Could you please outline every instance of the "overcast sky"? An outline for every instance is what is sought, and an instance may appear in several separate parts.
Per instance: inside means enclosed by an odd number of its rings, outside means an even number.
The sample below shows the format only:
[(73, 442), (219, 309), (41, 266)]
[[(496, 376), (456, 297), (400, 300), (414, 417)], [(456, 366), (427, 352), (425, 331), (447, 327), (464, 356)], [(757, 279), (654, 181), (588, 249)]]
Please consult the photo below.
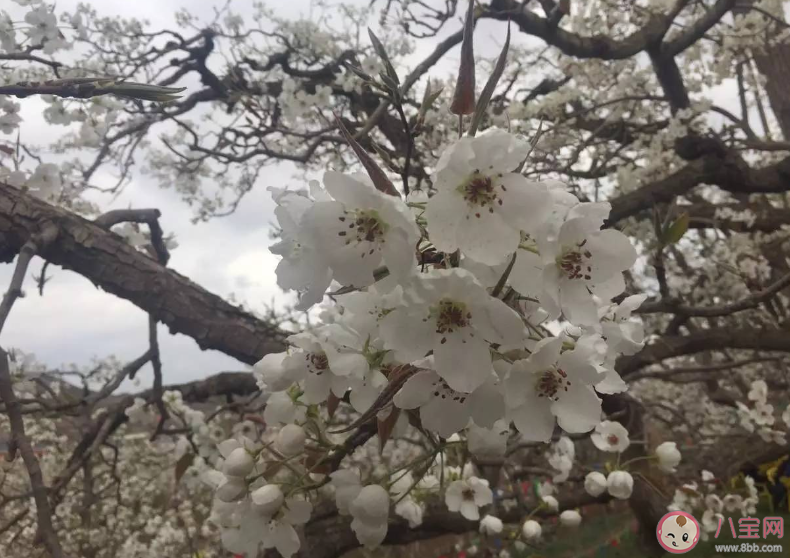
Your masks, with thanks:
[[(193, 213), (172, 190), (161, 189), (152, 181), (138, 174), (120, 197), (107, 207), (154, 207), (161, 210), (163, 229), (176, 234), (179, 246), (172, 254), (170, 266), (216, 294), (226, 296), (233, 293), (248, 306), (260, 309), (271, 301), (280, 306), (291, 300), (277, 288), (274, 271), (277, 259), (268, 252), (268, 235), (273, 218), (273, 205), (265, 187), (271, 185), (298, 187), (301, 181), (293, 164), (279, 164), (270, 166), (255, 188), (244, 200), (234, 215), (194, 225), (189, 221)], [(43, 298), (38, 295), (33, 281), (28, 278), (28, 296), (18, 301), (0, 339), (4, 348), (15, 347), (35, 354), (38, 360), (54, 368), (69, 363), (88, 365), (94, 357), (116, 356), (123, 361), (131, 360), (145, 351), (147, 340), (147, 315), (129, 303), (99, 290), (81, 276), (52, 267), (53, 279), (47, 284)], [(223, 370), (244, 370), (244, 365), (217, 352), (204, 352), (188, 337), (171, 335), (160, 325), (160, 345), (166, 383), (178, 383), (207, 376)], [(212, 12), (212, 3), (183, 0), (93, 0), (102, 15), (116, 14), (150, 19), (154, 27), (172, 26), (173, 14), (183, 6), (208, 18)], [(32, 99), (23, 101), (23, 137), (45, 143), (47, 127), (40, 118), (41, 103)], [(496, 56), (502, 36), (502, 22), (487, 21), (480, 25), (476, 34), (476, 47), (480, 56)], [(309, 12), (310, 0), (272, 1), (281, 14), (296, 18)], [(714, 96), (719, 105), (735, 108), (734, 88), (725, 87), (716, 89)], [(451, 71), (456, 64), (457, 46), (433, 75)], [(11, 265), (0, 265), (0, 290), (5, 290), (12, 271)], [(423, 41), (413, 58), (420, 59), (432, 49), (432, 43)], [(249, 10), (250, 1), (233, 0), (232, 5), (239, 14)], [(69, 10), (76, 4), (76, 0), (58, 0), (58, 11)], [(141, 388), (151, 384), (150, 367), (140, 374)], [(31, 267), (32, 272), (39, 273), (43, 261), (35, 259)], [(458, 24), (447, 27), (451, 32), (458, 28)], [(354, 0), (366, 5), (369, 0)]]
[[(249, 307), (260, 309), (271, 303), (281, 307), (292, 299), (277, 288), (274, 270), (278, 260), (268, 250), (270, 229), (273, 221), (273, 204), (265, 188), (270, 185), (299, 187), (303, 180), (291, 163), (271, 166), (232, 216), (192, 225), (192, 211), (172, 190), (160, 188), (154, 181), (138, 174), (118, 199), (106, 207), (159, 208), (162, 213), (161, 223), (166, 233), (174, 232), (180, 245), (173, 253), (169, 266), (216, 294), (226, 296), (232, 293)], [(46, 285), (43, 297), (39, 296), (30, 274), (38, 274), (43, 262), (36, 257), (27, 280), (27, 296), (17, 302), (0, 338), (4, 348), (15, 347), (34, 354), (38, 360), (52, 367), (68, 364), (89, 365), (93, 359), (114, 355), (124, 362), (135, 358), (145, 351), (147, 343), (147, 315), (129, 302), (105, 293), (77, 274), (51, 267), (52, 280)], [(166, 383), (178, 383), (210, 375), (223, 370), (245, 370), (246, 366), (216, 351), (201, 351), (191, 339), (182, 335), (172, 336), (160, 324), (160, 347)], [(174, 27), (173, 16), (178, 9), (186, 7), (206, 20), (212, 15), (215, 3), (184, 0), (93, 0), (100, 15), (122, 15), (149, 19), (154, 27)], [(47, 143), (47, 128), (40, 116), (43, 103), (32, 98), (22, 101), (23, 139), (42, 144)], [(269, 2), (284, 16), (296, 18), (310, 14), (310, 0), (290, 0), (286, 2)], [(12, 265), (0, 265), (0, 290), (5, 290), (13, 269)], [(238, 13), (250, 12), (251, 0), (233, 0), (232, 7)], [(70, 10), (78, 3), (74, 0), (58, 0), (57, 13)], [(150, 366), (138, 375), (142, 388), (151, 384)], [(354, 0), (361, 5), (369, 0)]]

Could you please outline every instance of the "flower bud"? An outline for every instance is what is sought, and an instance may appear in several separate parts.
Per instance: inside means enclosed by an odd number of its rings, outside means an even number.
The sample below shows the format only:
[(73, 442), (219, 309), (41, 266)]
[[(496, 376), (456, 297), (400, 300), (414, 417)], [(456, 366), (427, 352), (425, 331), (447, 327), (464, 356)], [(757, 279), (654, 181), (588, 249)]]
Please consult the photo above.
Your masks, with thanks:
[(658, 460), (659, 467), (663, 472), (671, 473), (675, 472), (677, 466), (681, 460), (681, 454), (679, 451), (675, 442), (664, 442), (657, 447), (655, 453)]
[(560, 514), (559, 519), (561, 524), (566, 527), (570, 527), (574, 528), (579, 526), (582, 519), (580, 514), (575, 510), (565, 510)]
[(501, 533), (503, 529), (503, 522), (498, 518), (494, 516), (490, 515), (485, 515), (480, 522), (479, 529), (481, 533), (488, 535), (493, 535)]
[(278, 486), (273, 484), (267, 484), (257, 489), (251, 493), (251, 499), (256, 506), (256, 510), (263, 516), (272, 516), (278, 512), (284, 501), (284, 495)]
[(280, 431), (275, 442), (276, 449), (286, 457), (297, 455), (303, 452), (305, 446), (306, 434), (304, 430), (301, 426), (294, 424), (286, 424)]
[(607, 478), (607, 485), (609, 493), (616, 498), (625, 500), (629, 498), (633, 490), (634, 481), (630, 473), (623, 471), (612, 471)]
[(541, 524), (536, 521), (530, 519), (525, 522), (522, 527), (521, 531), (524, 538), (529, 541), (535, 540), (541, 537), (542, 529)]
[(254, 466), (254, 461), (252, 457), (246, 449), (240, 447), (233, 450), (226, 458), (222, 470), (225, 475), (233, 477), (246, 477), (252, 470)]
[(584, 487), (588, 494), (594, 497), (597, 497), (607, 491), (607, 479), (601, 472), (594, 471), (587, 474), (585, 478)]

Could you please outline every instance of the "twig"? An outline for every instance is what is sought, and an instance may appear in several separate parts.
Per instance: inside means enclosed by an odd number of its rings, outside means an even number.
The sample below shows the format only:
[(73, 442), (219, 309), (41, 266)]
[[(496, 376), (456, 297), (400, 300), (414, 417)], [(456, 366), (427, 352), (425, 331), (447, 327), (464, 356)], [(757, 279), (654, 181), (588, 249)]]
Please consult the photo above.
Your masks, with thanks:
[(7, 415), (10, 423), (12, 439), (9, 454), (13, 455), (18, 449), (28, 471), (37, 513), (39, 535), (43, 538), (45, 544), (52, 558), (63, 558), (63, 554), (57, 534), (53, 526), (51, 508), (39, 463), (24, 430), (24, 424), (19, 403), (14, 393), (11, 379), (7, 353), (0, 347), (0, 397), (5, 402)]
[(55, 239), (58, 233), (57, 227), (51, 223), (47, 223), (40, 233), (33, 236), (23, 245), (19, 253), (16, 265), (9, 288), (0, 304), (0, 332), (1, 332), (13, 306), (16, 300), (23, 295), (22, 290), (22, 285), (30, 262), (37, 252)]

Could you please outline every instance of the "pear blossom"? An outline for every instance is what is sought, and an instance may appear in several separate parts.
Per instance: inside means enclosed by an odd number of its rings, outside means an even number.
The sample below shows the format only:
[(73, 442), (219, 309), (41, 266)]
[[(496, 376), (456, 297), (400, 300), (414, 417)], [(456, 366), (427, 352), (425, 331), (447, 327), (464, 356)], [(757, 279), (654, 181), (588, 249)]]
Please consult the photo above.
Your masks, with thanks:
[(723, 521), (724, 518), (722, 514), (712, 509), (706, 509), (702, 516), (701, 523), (702, 528), (705, 533), (711, 533), (715, 532), (719, 529), (720, 521)]
[(540, 254), (544, 265), (542, 286), (541, 303), (553, 318), (563, 313), (572, 324), (596, 326), (599, 322), (597, 307), (592, 295), (607, 301), (623, 292), (625, 286), (622, 273), (634, 264), (637, 254), (629, 239), (619, 231), (612, 229), (601, 230), (603, 220), (610, 210), (609, 203), (580, 204), (571, 210), (561, 227), (556, 239), (541, 243)]
[(632, 475), (626, 471), (619, 470), (609, 473), (607, 480), (607, 487), (609, 494), (618, 499), (628, 499), (632, 494), (634, 481)]
[(764, 380), (756, 380), (751, 383), (751, 388), (747, 396), (749, 400), (757, 402), (765, 402), (767, 398), (768, 389), (767, 384)]
[(607, 478), (601, 473), (597, 471), (592, 471), (585, 476), (584, 487), (587, 493), (593, 497), (597, 497), (607, 491)]
[(485, 383), (493, 370), (489, 348), (489, 342), (515, 347), (525, 336), (524, 326), (517, 314), (500, 300), (490, 296), (468, 271), (456, 268), (422, 274), (410, 291), (411, 301), (391, 311), (381, 320), (380, 332), (387, 348), (392, 350), (396, 359), (402, 362), (411, 362), (422, 358), (432, 349), (437, 374), (455, 391), (469, 393)]
[(332, 270), (335, 280), (346, 286), (362, 287), (373, 284), (376, 280), (374, 272), (382, 265), (386, 265), (393, 286), (416, 270), (416, 258), (414, 249), (420, 236), (419, 230), (408, 208), (401, 200), (378, 191), (367, 176), (359, 173), (350, 175), (329, 171), (324, 174), (323, 184), (334, 200), (316, 202), (305, 214), (302, 224), (317, 251), (317, 256)]
[[(316, 202), (303, 191), (293, 191), (271, 187), (269, 189), (277, 206), (274, 211), (281, 231), (279, 241), (270, 247), (270, 252), (282, 257), (275, 270), (278, 285), (285, 290), (296, 290), (299, 295), (298, 309), (304, 310), (321, 301), (332, 280), (331, 270), (318, 255), (318, 249), (307, 236), (304, 229), (301, 225), (306, 213)], [(315, 185), (311, 185), (313, 196), (320, 200), (329, 200), (325, 193)]]
[(566, 527), (574, 528), (579, 526), (581, 522), (582, 518), (578, 511), (574, 510), (565, 510), (560, 514), (559, 518), (560, 524)]
[(542, 529), (540, 523), (534, 520), (528, 519), (522, 526), (521, 531), (522, 537), (528, 541), (533, 541), (539, 539), (542, 533)]
[(622, 453), (630, 444), (628, 432), (622, 424), (612, 421), (604, 421), (597, 425), (591, 436), (591, 440), (596, 447), (602, 451)]
[(58, 38), (57, 17), (47, 6), (42, 4), (29, 11), (25, 16), (25, 21), (31, 26), (25, 30), (33, 44), (40, 44), (46, 41)]
[(265, 485), (251, 493), (251, 500), (247, 504), (248, 508), (243, 513), (237, 514), (240, 518), (238, 525), (234, 527), (226, 527), (222, 529), (222, 545), (231, 552), (253, 556), (258, 555), (259, 549), (275, 548), (285, 558), (289, 558), (300, 549), (300, 540), (294, 526), (304, 524), (309, 520), (313, 507), (308, 501), (297, 498), (286, 498), (277, 485)]
[(677, 466), (681, 460), (681, 455), (675, 442), (664, 442), (657, 447), (655, 451), (656, 456), (658, 459), (658, 465), (661, 470), (668, 473), (672, 473), (676, 471)]
[(553, 483), (560, 483), (566, 481), (573, 466), (573, 462), (575, 457), (575, 447), (571, 439), (566, 436), (561, 436), (557, 442), (552, 445), (552, 450), (548, 457), (549, 464), (559, 473), (552, 478)]
[(282, 391), (273, 393), (268, 397), (264, 411), (264, 419), (267, 424), (285, 424), (304, 421), (305, 417), (305, 410), (304, 406), (297, 405), (287, 392)]
[(358, 496), (362, 489), (359, 472), (351, 469), (340, 469), (330, 474), (330, 484), (335, 490), (335, 499), (338, 510), (341, 515), (347, 515), (352, 501)]
[(492, 374), (487, 382), (478, 387), (471, 393), (456, 392), (435, 372), (431, 370), (423, 370), (410, 377), (392, 400), (396, 407), (403, 409), (414, 409), (419, 407), (421, 421), (424, 428), (437, 433), (446, 439), (468, 426), (470, 419), (479, 427), (492, 428), (497, 420), (501, 418), (504, 399), (499, 389), (495, 376)]
[(416, 528), (422, 524), (424, 511), (422, 506), (411, 497), (407, 497), (395, 504), (394, 510), (397, 515), (407, 520), (410, 528)]
[(640, 307), (647, 297), (646, 293), (627, 297), (619, 305), (613, 305), (603, 314), (600, 325), (602, 334), (605, 337), (611, 351), (617, 354), (633, 355), (644, 347), (644, 329), (642, 320), (638, 317), (633, 317), (632, 312)]
[(429, 199), (425, 213), (429, 238), (439, 251), (450, 253), (459, 249), (474, 260), (489, 265), (501, 263), (518, 248), (522, 230), (528, 233), (536, 233), (552, 203), (545, 186), (528, 180), (515, 171), (527, 155), (529, 146), (527, 142), (501, 129), (490, 128), (475, 138), (464, 137), (444, 151), (437, 164), (433, 180), (437, 193)]
[(500, 419), (496, 421), (491, 428), (481, 427), (475, 424), (471, 424), (466, 431), (468, 449), (475, 457), (502, 457), (506, 454), (508, 437), (510, 432), (509, 424), (505, 421)]
[(590, 362), (588, 352), (581, 347), (561, 354), (563, 342), (562, 338), (547, 338), (537, 343), (530, 358), (514, 361), (505, 382), (505, 393), (508, 412), (516, 427), (526, 439), (536, 441), (549, 441), (554, 430), (555, 419), (566, 432), (579, 433), (591, 431), (600, 421), (601, 402), (591, 386), (600, 380), (600, 374)]
[[(290, 344), (299, 349), (286, 356), (282, 362), (284, 373), (295, 381), (303, 382), (303, 402), (310, 404), (316, 404), (325, 401), (331, 392), (341, 398), (349, 388), (349, 375), (360, 375), (368, 370), (367, 362), (362, 355), (355, 353), (344, 354), (331, 342), (333, 333), (337, 333), (332, 323), (312, 332), (305, 332), (289, 336), (287, 340)], [(340, 365), (333, 367), (330, 361), (330, 354), (335, 362), (335, 357)]]
[(389, 496), (383, 487), (376, 485), (368, 485), (363, 488), (349, 506), (349, 511), (353, 518), (351, 526), (361, 544), (369, 549), (377, 548), (383, 541), (386, 535), (388, 526), (387, 524), (389, 512)]
[(724, 510), (731, 513), (738, 510), (742, 507), (743, 499), (741, 495), (735, 494), (726, 494), (722, 500)]
[(471, 521), (475, 521), (479, 520), (479, 508), (493, 503), (493, 493), (490, 488), (487, 480), (476, 477), (470, 477), (472, 478), (453, 481), (447, 488), (445, 494), (445, 502), (450, 512), (460, 512), (463, 517)]
[(480, 532), (486, 535), (495, 535), (501, 533), (503, 529), (503, 522), (498, 518), (494, 516), (490, 515), (486, 515), (480, 520), (480, 524), (479, 528)]

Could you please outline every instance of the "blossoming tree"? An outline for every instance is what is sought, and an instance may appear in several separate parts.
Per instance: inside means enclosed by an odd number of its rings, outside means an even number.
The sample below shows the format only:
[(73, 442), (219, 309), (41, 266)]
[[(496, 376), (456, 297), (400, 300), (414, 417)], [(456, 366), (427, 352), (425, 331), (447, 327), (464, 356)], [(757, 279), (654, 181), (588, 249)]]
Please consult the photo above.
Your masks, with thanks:
[[(0, 14), (0, 132), (10, 137), (25, 126), (18, 112), (25, 97), (44, 94), (57, 156), (20, 140), (0, 143), (0, 255), (16, 269), (0, 308), (0, 332), (21, 293), (32, 256), (76, 272), (149, 314), (149, 348), (126, 365), (112, 360), (68, 371), (44, 370), (20, 350), (0, 351), (0, 427), (10, 435), (0, 475), (0, 544), (66, 556), (234, 555), (338, 556), (355, 547), (410, 542), (448, 533), (479, 532), (479, 544), (509, 552), (544, 544), (556, 531), (578, 528), (589, 508), (627, 499), (645, 535), (645, 551), (655, 551), (655, 525), (668, 508), (697, 513), (706, 537), (726, 512), (753, 513), (760, 501), (754, 477), (736, 477), (742, 468), (786, 455), (789, 414), (785, 367), (790, 348), (787, 190), (790, 114), (784, 88), (789, 55), (783, 2), (718, 0), (562, 1), (423, 2), (399, 0), (323, 12), (313, 20), (289, 21), (259, 4), (243, 16), (226, 5), (208, 22), (181, 11), (177, 29), (156, 29), (144, 22), (106, 17), (85, 4), (68, 14), (38, 0), (19, 0)], [(144, 160), (144, 171), (194, 206), (197, 220), (231, 214), (252, 188), (267, 188), (276, 204), (277, 281), (316, 321), (252, 315), (166, 267), (174, 242), (158, 209), (103, 210), (86, 191), (119, 192)], [(253, 367), (182, 385), (167, 385), (157, 338), (157, 323)], [(320, 178), (289, 188), (266, 183), (265, 168), (279, 161), (293, 161)], [(484, 26), (503, 37), (498, 58), (488, 65), (473, 53)], [(155, 386), (142, 394), (116, 394), (120, 384), (150, 363)], [(434, 74), (457, 45), (460, 62), (451, 80)], [(725, 106), (718, 91), (730, 91), (737, 107)], [(119, 179), (108, 185), (100, 176), (110, 169)], [(37, 281), (45, 294), (46, 267)]]

